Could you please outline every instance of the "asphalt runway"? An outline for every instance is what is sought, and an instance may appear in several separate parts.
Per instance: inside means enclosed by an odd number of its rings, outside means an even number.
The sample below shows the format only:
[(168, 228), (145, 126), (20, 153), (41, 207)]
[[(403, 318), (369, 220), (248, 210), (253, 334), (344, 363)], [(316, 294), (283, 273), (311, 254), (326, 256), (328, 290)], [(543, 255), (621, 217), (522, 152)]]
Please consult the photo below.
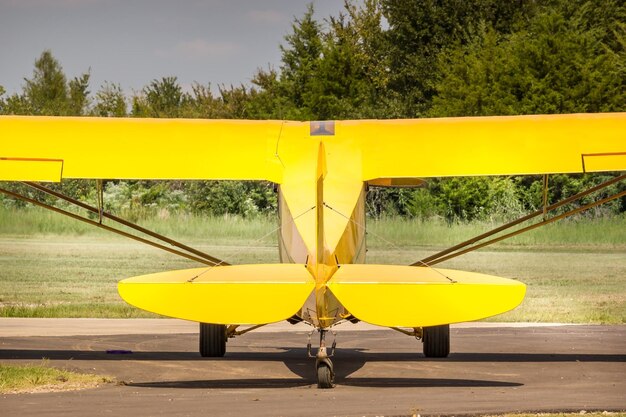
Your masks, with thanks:
[[(421, 353), (421, 342), (397, 332), (368, 326), (340, 327), (337, 331), (338, 348), (334, 359), (337, 385), (333, 390), (316, 389), (314, 361), (306, 357), (307, 327), (280, 325), (229, 340), (226, 358), (202, 359), (197, 352), (196, 324), (163, 320), (151, 321), (115, 321), (107, 320), (82, 322), (83, 331), (68, 331), (64, 322), (0, 320), (0, 363), (32, 363), (48, 357), (52, 366), (112, 376), (121, 382), (93, 389), (70, 392), (0, 395), (0, 416), (70, 416), (74, 415), (141, 416), (164, 415), (209, 416), (370, 416), (487, 414), (522, 411), (626, 410), (626, 326), (526, 326), (502, 327), (498, 325), (452, 327), (452, 353), (447, 359), (426, 359)], [(132, 350), (131, 354), (107, 354), (106, 350)], [(34, 333), (46, 336), (29, 336), (29, 323), (33, 323)]]

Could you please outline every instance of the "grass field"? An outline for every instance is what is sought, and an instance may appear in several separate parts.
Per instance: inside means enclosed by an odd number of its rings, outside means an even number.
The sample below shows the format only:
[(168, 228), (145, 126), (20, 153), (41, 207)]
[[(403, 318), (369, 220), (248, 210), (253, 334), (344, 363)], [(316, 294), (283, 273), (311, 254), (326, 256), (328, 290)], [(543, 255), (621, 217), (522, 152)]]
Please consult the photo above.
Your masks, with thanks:
[[(195, 263), (70, 221), (35, 210), (29, 212), (0, 210), (0, 317), (145, 317), (151, 315), (126, 305), (117, 295), (116, 282), (123, 278), (158, 271), (196, 267)], [(510, 321), (595, 323), (626, 323), (626, 217), (609, 220), (579, 221), (561, 223), (440, 264), (441, 268), (464, 269), (519, 279), (528, 285), (527, 298), (518, 309), (489, 320)], [(148, 220), (142, 224), (170, 235), (231, 263), (278, 262), (275, 222), (265, 219), (204, 219), (190, 216)], [(483, 223), (450, 226), (440, 222), (424, 223), (390, 219), (368, 223), (368, 263), (408, 264), (488, 229), (493, 225)]]

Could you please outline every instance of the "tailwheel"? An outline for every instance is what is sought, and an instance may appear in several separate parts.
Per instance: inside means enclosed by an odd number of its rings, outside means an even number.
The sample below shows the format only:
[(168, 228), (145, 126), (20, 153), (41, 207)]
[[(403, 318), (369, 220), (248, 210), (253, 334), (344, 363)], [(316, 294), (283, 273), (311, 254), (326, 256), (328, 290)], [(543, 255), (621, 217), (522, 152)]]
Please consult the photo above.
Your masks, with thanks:
[(226, 351), (226, 344), (227, 338), (226, 327), (225, 325), (206, 323), (200, 323), (199, 344), (199, 350), (202, 357), (223, 357)]
[(444, 358), (448, 356), (450, 351), (450, 333), (449, 324), (436, 326), (426, 327), (422, 329), (423, 352), (426, 357), (439, 358)]
[(325, 389), (334, 387), (334, 373), (332, 363), (329, 358), (324, 361), (318, 361), (317, 366), (317, 376), (318, 388)]
[(324, 389), (333, 388), (334, 386), (334, 373), (333, 364), (330, 359), (334, 354), (336, 343), (337, 342), (333, 341), (330, 351), (327, 349), (325, 337), (328, 330), (326, 329), (319, 329), (320, 335), (320, 346), (316, 355), (312, 355), (311, 349), (310, 334), (309, 335), (309, 341), (307, 347), (308, 356), (316, 358), (316, 364), (317, 382), (318, 388)]

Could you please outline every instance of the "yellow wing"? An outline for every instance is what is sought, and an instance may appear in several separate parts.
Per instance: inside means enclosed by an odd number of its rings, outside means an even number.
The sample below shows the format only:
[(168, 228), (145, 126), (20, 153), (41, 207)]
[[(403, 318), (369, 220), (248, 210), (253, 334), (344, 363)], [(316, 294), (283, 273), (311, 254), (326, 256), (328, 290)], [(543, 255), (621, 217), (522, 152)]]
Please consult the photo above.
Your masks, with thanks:
[[(298, 122), (223, 120), (37, 117), (0, 116), (0, 180), (58, 181), (63, 178), (170, 179), (234, 179), (269, 180), (281, 184), (287, 149), (305, 146), (307, 124)], [(570, 173), (626, 170), (626, 113), (591, 114), (391, 120), (336, 121), (334, 135), (315, 137), (330, 146), (338, 147), (351, 162), (345, 168), (360, 172), (362, 181), (395, 178), (448, 176)]]
[(572, 173), (626, 170), (626, 113), (605, 113), (599, 114), (542, 115), (538, 116), (479, 117), (402, 120), (374, 120), (337, 122), (336, 132), (338, 136), (351, 140), (354, 148), (362, 153), (362, 180), (382, 178), (497, 175), (511, 175), (561, 173)]
[(264, 121), (106, 118), (38, 117), (2, 116), (0, 120), (0, 180), (59, 181), (63, 178), (167, 179), (211, 179), (266, 180), (280, 182), (280, 163), (274, 154), (283, 123), (279, 121)]

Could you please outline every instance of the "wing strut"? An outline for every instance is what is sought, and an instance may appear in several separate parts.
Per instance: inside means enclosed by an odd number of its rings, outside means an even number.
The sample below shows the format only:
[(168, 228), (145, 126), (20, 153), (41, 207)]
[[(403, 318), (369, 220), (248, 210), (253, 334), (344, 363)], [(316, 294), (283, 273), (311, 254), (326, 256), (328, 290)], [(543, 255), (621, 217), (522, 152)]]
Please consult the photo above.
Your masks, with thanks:
[[(229, 265), (228, 263), (162, 235), (120, 218), (104, 211), (101, 206), (97, 208), (89, 205), (77, 200), (35, 183), (29, 182), (24, 182), (24, 184), (38, 190), (68, 202), (98, 215), (100, 221), (96, 221), (25, 196), (5, 189), (0, 188), (0, 193), (13, 197), (67, 216), (91, 225), (123, 236), (157, 248), (182, 257), (211, 266), (224, 265)], [(106, 218), (130, 228), (162, 241), (187, 252), (172, 248), (161, 244), (104, 224), (102, 222), (102, 218)]]
[[(546, 206), (545, 203), (543, 208), (497, 228), (468, 240), (437, 253), (414, 263), (410, 266), (431, 266), (486, 246), (534, 229), (581, 212), (608, 202), (626, 195), (626, 190), (592, 203), (585, 205), (550, 218), (546, 218), (547, 213), (574, 201), (626, 179), (626, 173), (596, 186), (551, 205)], [(541, 215), (545, 216), (542, 221), (486, 241), (481, 243), (476, 243), (489, 237)], [(544, 176), (544, 189), (547, 184), (547, 180)], [(546, 199), (544, 196), (544, 204)]]

